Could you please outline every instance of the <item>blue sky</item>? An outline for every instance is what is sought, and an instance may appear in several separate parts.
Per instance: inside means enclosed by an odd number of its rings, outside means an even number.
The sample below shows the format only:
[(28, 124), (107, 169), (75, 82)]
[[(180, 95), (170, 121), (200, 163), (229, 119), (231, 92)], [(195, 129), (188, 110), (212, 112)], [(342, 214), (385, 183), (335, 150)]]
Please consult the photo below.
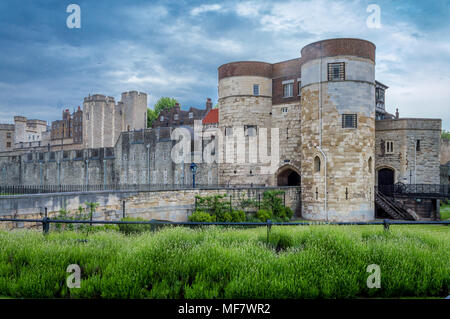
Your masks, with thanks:
[[(393, 112), (399, 107), (400, 117), (426, 117), (443, 119), (443, 128), (450, 130), (450, 4), (449, 0), (435, 1), (345, 1), (325, 0), (303, 1), (232, 1), (226, 2), (202, 1), (80, 1), (22, 1), (2, 0), (0, 6), (0, 123), (12, 122), (14, 114), (51, 121), (61, 117), (61, 110), (82, 105), (83, 98), (89, 94), (99, 93), (119, 98), (122, 91), (137, 90), (149, 93), (149, 107), (161, 96), (176, 97), (184, 107), (203, 107), (207, 96), (217, 101), (217, 67), (224, 63), (239, 60), (256, 60), (275, 62), (298, 57), (303, 46), (311, 42), (327, 38), (342, 37), (355, 37), (370, 40), (377, 45), (376, 78), (389, 87), (386, 98), (388, 111)], [(73, 2), (81, 7), (81, 29), (68, 29), (66, 7)], [(381, 28), (369, 28), (365, 22), (370, 14), (366, 10), (369, 4), (377, 4), (381, 10)]]

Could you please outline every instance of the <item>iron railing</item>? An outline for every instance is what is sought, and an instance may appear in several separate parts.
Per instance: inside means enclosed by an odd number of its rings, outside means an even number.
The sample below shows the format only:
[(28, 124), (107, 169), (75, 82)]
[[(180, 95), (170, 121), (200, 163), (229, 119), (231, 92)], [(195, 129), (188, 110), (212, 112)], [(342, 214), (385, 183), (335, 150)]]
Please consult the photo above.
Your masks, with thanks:
[[(193, 184), (93, 184), (88, 185), (6, 185), (0, 186), (0, 195), (22, 195), (31, 194), (50, 193), (73, 192), (104, 191), (149, 191), (172, 190), (194, 189)], [(279, 186), (267, 187), (262, 184), (196, 184), (194, 188), (203, 189), (228, 189), (269, 188), (284, 188)]]
[(51, 219), (46, 216), (41, 219), (28, 219), (6, 218), (0, 218), (0, 222), (23, 222), (42, 223), (43, 233), (48, 233), (50, 228), (50, 223), (61, 224), (101, 224), (108, 225), (133, 224), (152, 225), (151, 229), (154, 230), (158, 226), (210, 226), (251, 227), (267, 227), (267, 241), (269, 238), (269, 234), (272, 226), (300, 226), (323, 225), (383, 225), (385, 230), (389, 230), (389, 225), (449, 225), (450, 221), (403, 221), (384, 219), (384, 220), (369, 222), (316, 222), (312, 221), (304, 222), (273, 222), (269, 220), (266, 222), (178, 222), (154, 220), (146, 221), (109, 221), (103, 220), (99, 221), (91, 220), (65, 220)]
[(396, 183), (398, 184), (386, 185), (380, 185), (376, 186), (376, 190), (387, 196), (395, 197), (395, 196), (399, 197), (403, 196), (408, 197), (437, 198), (450, 198), (450, 185), (442, 184), (410, 184)]

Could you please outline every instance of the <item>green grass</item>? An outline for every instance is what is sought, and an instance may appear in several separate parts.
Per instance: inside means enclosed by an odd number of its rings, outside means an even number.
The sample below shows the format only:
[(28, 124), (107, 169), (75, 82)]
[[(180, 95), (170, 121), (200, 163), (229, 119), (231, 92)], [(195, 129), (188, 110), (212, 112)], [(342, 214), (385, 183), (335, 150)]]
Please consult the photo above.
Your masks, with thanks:
[[(273, 226), (268, 245), (266, 228), (239, 229), (209, 227), (193, 229), (177, 227), (167, 227), (157, 232), (126, 236), (117, 232), (100, 232), (89, 235), (67, 231), (50, 233), (46, 236), (34, 231), (0, 231), (0, 296), (19, 298), (369, 298), (441, 297), (449, 295), (450, 275), (450, 237), (449, 226), (413, 226), (393, 225), (389, 231), (384, 231), (382, 226)], [(69, 264), (79, 264), (82, 270), (81, 288), (68, 289), (65, 284), (67, 276), (66, 269)], [(371, 264), (378, 264), (381, 268), (381, 289), (368, 289), (366, 283), (368, 275), (366, 268)]]
[(450, 204), (445, 204), (440, 207), (441, 220), (450, 220)]

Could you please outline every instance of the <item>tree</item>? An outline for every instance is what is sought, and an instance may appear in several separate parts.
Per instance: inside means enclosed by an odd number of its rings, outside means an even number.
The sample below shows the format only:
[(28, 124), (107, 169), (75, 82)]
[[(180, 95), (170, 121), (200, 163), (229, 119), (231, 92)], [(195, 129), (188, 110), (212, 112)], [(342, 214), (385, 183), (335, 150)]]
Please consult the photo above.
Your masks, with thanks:
[(442, 139), (450, 140), (450, 131), (443, 130), (441, 135)]
[(165, 97), (161, 97), (155, 104), (153, 109), (148, 108), (147, 115), (147, 127), (151, 127), (154, 121), (158, 118), (160, 113), (162, 110), (166, 110), (174, 107), (178, 102), (175, 98)]

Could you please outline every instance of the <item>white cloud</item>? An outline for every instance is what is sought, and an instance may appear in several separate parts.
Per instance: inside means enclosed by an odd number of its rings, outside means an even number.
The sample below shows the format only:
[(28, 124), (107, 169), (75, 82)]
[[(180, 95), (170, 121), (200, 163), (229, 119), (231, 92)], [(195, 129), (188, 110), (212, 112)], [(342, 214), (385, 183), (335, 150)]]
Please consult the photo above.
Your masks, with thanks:
[(207, 5), (209, 4), (204, 4), (191, 10), (191, 15), (196, 16), (202, 13), (215, 11), (219, 11), (222, 9), (222, 5), (216, 4)]

